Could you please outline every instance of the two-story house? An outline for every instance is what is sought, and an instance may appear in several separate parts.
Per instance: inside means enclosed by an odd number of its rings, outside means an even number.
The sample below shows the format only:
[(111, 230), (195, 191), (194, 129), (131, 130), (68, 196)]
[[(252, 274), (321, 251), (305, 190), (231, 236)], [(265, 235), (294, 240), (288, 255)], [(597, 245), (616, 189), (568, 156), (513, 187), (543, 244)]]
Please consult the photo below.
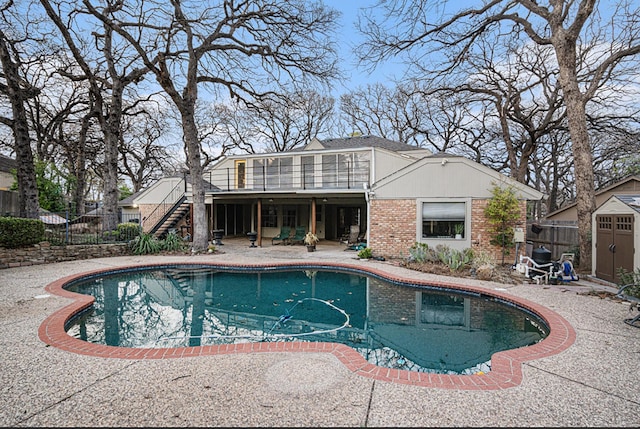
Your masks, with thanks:
[[(225, 236), (244, 236), (252, 230), (258, 233), (258, 245), (271, 244), (270, 239), (280, 233), (282, 226), (303, 227), (325, 240), (341, 240), (355, 228), (377, 254), (393, 257), (406, 256), (410, 247), (417, 241), (435, 245), (442, 242), (454, 248), (487, 247), (491, 238), (482, 211), (490, 197), (493, 184), (508, 184), (515, 187), (522, 202), (522, 226), (526, 219), (526, 201), (542, 199), (541, 193), (477, 163), (461, 157), (444, 154), (433, 154), (425, 149), (373, 136), (353, 137), (312, 141), (302, 148), (287, 152), (228, 156), (204, 173), (209, 230), (219, 231)], [(181, 208), (187, 214), (191, 188), (180, 176), (160, 181), (136, 198), (135, 202), (140, 208), (146, 231), (158, 232), (162, 224), (181, 230), (189, 230), (188, 215), (183, 221), (167, 223), (168, 213)]]

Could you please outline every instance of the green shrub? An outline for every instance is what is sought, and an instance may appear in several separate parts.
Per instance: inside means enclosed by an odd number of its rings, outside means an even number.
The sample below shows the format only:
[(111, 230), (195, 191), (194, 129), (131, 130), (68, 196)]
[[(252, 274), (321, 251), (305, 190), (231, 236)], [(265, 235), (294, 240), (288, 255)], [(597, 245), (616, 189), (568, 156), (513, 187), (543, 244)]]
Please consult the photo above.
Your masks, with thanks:
[(12, 217), (0, 217), (0, 246), (8, 248), (15, 248), (29, 246), (40, 242), (44, 240), (45, 227), (43, 222), (39, 219), (32, 219)]
[(176, 251), (183, 250), (185, 246), (183, 241), (181, 237), (179, 237), (175, 231), (171, 231), (162, 241), (162, 249), (169, 251)]
[(409, 261), (414, 262), (422, 263), (430, 260), (431, 252), (428, 244), (424, 243), (415, 242), (409, 250)]
[(161, 251), (163, 246), (161, 241), (158, 240), (153, 234), (147, 233), (142, 233), (134, 239), (131, 243), (131, 249), (134, 254), (139, 255), (148, 254), (152, 254), (157, 253)]
[(514, 228), (520, 219), (520, 204), (517, 198), (515, 187), (508, 185), (503, 187), (493, 182), (493, 187), (491, 190), (492, 196), (484, 210), (484, 214), (491, 227), (490, 228), (491, 238), (490, 243), (501, 247), (502, 253), (502, 263), (504, 264), (505, 255), (509, 254), (511, 249), (515, 244), (513, 240), (514, 232)]
[(130, 222), (122, 223), (117, 225), (116, 236), (119, 241), (128, 241), (134, 239), (142, 233), (142, 228), (138, 223)]
[(439, 255), (442, 251), (448, 252), (449, 248), (445, 245), (439, 244), (434, 247), (429, 247), (427, 243), (423, 243), (415, 242), (413, 246), (409, 250), (409, 261), (421, 263), (428, 262), (432, 262), (434, 263), (441, 262)]
[(358, 252), (357, 255), (360, 259), (368, 259), (372, 258), (372, 249), (367, 247)]
[(438, 245), (436, 248), (436, 253), (439, 261), (448, 266), (451, 271), (457, 271), (471, 264), (473, 259), (473, 253), (472, 249), (457, 250), (445, 245)]

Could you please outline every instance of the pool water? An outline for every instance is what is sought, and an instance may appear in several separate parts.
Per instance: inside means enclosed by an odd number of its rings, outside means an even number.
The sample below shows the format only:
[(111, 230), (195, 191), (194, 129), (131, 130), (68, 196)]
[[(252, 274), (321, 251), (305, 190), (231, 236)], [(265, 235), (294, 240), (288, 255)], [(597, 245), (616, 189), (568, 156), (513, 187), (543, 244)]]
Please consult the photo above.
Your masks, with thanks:
[(465, 374), (489, 370), (491, 355), (499, 351), (531, 345), (547, 337), (548, 327), (536, 315), (490, 296), (423, 286), (405, 285), (351, 270), (283, 268), (273, 269), (222, 269), (217, 267), (183, 265), (125, 270), (71, 282), (66, 289), (95, 297), (94, 305), (68, 322), (66, 328), (69, 335), (89, 342), (114, 346), (142, 348), (178, 347), (258, 341), (314, 341), (343, 343), (353, 348), (372, 364), (384, 367), (436, 373)]

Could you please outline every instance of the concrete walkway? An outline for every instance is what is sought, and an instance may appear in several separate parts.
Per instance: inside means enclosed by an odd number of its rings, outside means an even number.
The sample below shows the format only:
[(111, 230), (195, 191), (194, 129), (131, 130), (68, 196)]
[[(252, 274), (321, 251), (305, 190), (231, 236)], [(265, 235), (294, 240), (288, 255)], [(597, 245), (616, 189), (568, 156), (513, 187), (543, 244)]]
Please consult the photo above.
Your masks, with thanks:
[[(438, 276), (406, 270), (392, 261), (357, 261), (355, 251), (344, 251), (344, 245), (320, 242), (317, 252), (307, 252), (304, 246), (270, 246), (250, 249), (248, 240), (223, 240), (222, 253), (190, 256), (137, 256), (96, 259), (0, 270), (0, 405), (0, 426), (183, 426), (423, 426), (502, 426), (597, 426), (640, 427), (640, 329), (622, 323), (629, 313), (629, 303), (581, 293), (614, 288), (584, 280), (556, 286), (528, 284), (508, 285)], [(360, 376), (349, 369), (334, 354), (277, 352), (218, 355), (155, 360), (104, 358), (76, 354), (42, 343), (37, 332), (45, 319), (71, 302), (68, 298), (51, 295), (44, 288), (53, 281), (72, 274), (101, 269), (150, 263), (211, 261), (233, 263), (310, 261), (368, 264), (391, 275), (426, 280), (455, 282), (510, 294), (551, 309), (569, 322), (576, 332), (575, 342), (562, 353), (522, 363), (523, 381), (514, 388), (476, 391), (434, 388), (386, 382)]]

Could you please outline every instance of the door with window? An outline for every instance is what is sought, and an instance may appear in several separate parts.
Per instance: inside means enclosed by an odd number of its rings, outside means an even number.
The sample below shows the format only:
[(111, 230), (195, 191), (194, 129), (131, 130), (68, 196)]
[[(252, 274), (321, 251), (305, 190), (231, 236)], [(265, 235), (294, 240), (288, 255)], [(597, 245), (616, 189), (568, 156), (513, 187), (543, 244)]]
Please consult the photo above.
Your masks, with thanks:
[(236, 182), (236, 189), (244, 189), (246, 185), (246, 160), (235, 160)]

